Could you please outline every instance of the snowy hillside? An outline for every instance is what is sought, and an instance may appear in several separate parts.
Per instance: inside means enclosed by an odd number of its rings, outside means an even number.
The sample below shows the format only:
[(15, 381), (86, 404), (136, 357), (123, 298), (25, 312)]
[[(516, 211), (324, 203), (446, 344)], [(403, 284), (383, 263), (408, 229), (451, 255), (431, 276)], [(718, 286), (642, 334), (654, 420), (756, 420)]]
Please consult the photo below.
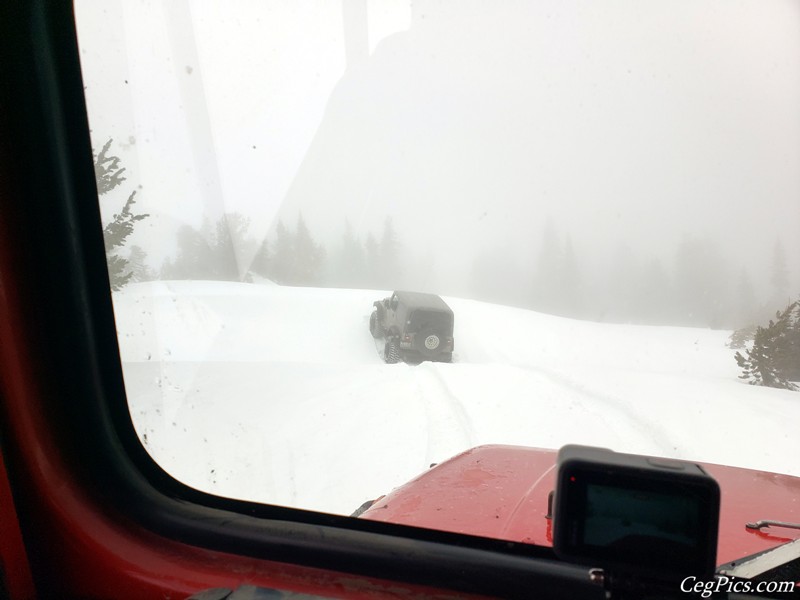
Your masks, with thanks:
[(226, 496), (347, 514), (366, 500), (383, 494), (459, 451), (481, 444), (500, 443), (555, 448), (569, 442), (602, 445), (613, 449), (735, 465), (800, 475), (800, 442), (795, 434), (800, 394), (750, 386), (740, 382), (732, 351), (725, 346), (729, 332), (685, 328), (612, 325), (577, 321), (464, 299), (446, 298), (455, 314), (455, 355), (453, 364), (385, 365), (367, 328), (372, 303), (387, 292), (284, 287), (269, 285), (183, 281), (133, 284), (114, 296), (126, 386), (135, 427), (149, 452), (171, 475), (196, 488)]

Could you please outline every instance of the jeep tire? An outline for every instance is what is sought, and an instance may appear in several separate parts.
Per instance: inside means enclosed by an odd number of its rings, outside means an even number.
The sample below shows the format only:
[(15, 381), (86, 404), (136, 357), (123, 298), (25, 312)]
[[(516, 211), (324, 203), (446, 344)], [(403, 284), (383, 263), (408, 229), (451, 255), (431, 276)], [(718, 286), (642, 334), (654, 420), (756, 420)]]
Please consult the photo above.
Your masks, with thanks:
[(399, 360), (399, 347), (398, 342), (394, 339), (390, 339), (385, 346), (385, 362), (388, 364), (396, 364)]
[(370, 316), (369, 323), (369, 327), (371, 335), (375, 338), (379, 338), (383, 336), (383, 333), (379, 324), (378, 323), (378, 316), (377, 310), (372, 312)]

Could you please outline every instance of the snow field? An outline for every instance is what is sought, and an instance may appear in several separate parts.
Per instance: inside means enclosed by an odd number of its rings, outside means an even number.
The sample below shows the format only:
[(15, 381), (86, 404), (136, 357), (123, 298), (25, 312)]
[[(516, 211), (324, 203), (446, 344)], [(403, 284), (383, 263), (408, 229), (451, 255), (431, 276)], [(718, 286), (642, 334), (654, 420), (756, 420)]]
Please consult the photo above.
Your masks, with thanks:
[(458, 452), (480, 444), (497, 443), (556, 448), (568, 442), (601, 445), (612, 449), (705, 461), (800, 475), (800, 444), (795, 433), (800, 401), (798, 393), (748, 386), (740, 381), (732, 350), (725, 346), (729, 332), (684, 328), (617, 325), (577, 321), (464, 299), (445, 298), (455, 312), (455, 363), (384, 364), (367, 329), (372, 303), (387, 292), (302, 288), (220, 282), (150, 282), (128, 286), (114, 297), (124, 375), (133, 422), (143, 444), (165, 470), (188, 485), (220, 495), (348, 515), (364, 501), (385, 493)]

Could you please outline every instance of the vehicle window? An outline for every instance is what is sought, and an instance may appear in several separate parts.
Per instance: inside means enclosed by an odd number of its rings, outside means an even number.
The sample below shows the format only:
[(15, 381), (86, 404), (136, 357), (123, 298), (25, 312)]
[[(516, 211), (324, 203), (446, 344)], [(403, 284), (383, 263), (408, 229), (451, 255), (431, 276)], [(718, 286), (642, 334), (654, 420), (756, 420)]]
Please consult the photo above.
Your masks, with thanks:
[(419, 331), (430, 328), (441, 328), (448, 329), (452, 323), (452, 319), (448, 314), (434, 311), (417, 310), (410, 314), (408, 325), (408, 331)]
[[(800, 11), (796, 2), (742, 0), (584, 2), (580, 1), (292, 0), (214, 2), (76, 1), (75, 8), (111, 287), (130, 414), (143, 446), (168, 473), (194, 488), (228, 497), (347, 515), (465, 450), (487, 443), (553, 449), (572, 442), (800, 476), (798, 346), (800, 282)], [(386, 309), (407, 315), (403, 291), (446, 306), (453, 314), (413, 308), (408, 332)], [(440, 320), (455, 323), (452, 332), (439, 330)]]

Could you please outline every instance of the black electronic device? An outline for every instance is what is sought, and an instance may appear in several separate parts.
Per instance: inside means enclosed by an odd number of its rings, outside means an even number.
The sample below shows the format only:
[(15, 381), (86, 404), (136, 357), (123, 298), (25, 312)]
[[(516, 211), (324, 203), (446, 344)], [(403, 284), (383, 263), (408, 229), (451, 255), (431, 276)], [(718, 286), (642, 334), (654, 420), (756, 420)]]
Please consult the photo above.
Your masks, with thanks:
[(618, 453), (606, 449), (574, 445), (561, 448), (558, 457), (556, 488), (553, 507), (553, 533), (554, 551), (561, 559), (603, 569), (621, 576), (641, 576), (667, 580), (676, 580), (690, 575), (711, 576), (715, 568), (720, 496), (718, 483), (699, 465), (684, 461)]

